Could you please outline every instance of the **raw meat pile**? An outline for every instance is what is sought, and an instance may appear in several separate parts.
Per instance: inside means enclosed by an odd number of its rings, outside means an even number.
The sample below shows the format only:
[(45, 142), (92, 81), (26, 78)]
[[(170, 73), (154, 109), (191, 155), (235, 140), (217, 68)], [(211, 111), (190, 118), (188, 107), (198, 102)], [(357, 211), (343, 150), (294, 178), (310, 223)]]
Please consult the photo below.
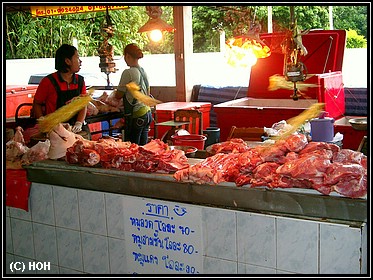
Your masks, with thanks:
[(210, 153), (214, 155), (218, 153), (240, 153), (249, 150), (249, 146), (247, 144), (243, 139), (239, 138), (234, 138), (230, 140), (230, 141), (218, 143), (212, 145)]
[[(302, 134), (295, 134), (290, 136), (285, 140), (280, 140), (271, 145), (263, 145), (248, 149), (247, 151), (227, 154), (219, 153), (185, 169), (175, 172), (174, 177), (177, 181), (192, 182), (200, 184), (218, 184), (222, 182), (234, 182), (238, 187), (248, 184), (252, 187), (265, 186), (271, 188), (312, 188), (325, 195), (329, 195), (333, 191), (350, 198), (359, 198), (367, 195), (367, 158), (364, 154), (348, 149), (341, 149), (336, 145), (323, 142), (308, 142), (306, 137)], [(232, 138), (230, 142), (238, 142)]]
[(6, 143), (6, 169), (18, 169), (22, 168), (22, 165), (27, 165), (33, 162), (40, 161), (48, 158), (48, 152), (50, 148), (50, 140), (46, 138), (46, 141), (40, 141), (36, 144), (30, 148), (26, 144), (23, 135), (23, 131), (22, 127), (18, 126), (15, 131), (14, 137)]
[(123, 105), (123, 99), (117, 99), (115, 96), (115, 91), (114, 91), (109, 95), (108, 96), (107, 92), (103, 92), (103, 93), (99, 98), (91, 100), (87, 106), (87, 116), (92, 116), (96, 115), (100, 113), (115, 112), (119, 112), (124, 110)]
[(82, 139), (75, 142), (72, 146), (67, 149), (65, 158), (68, 163), (73, 164), (78, 164), (84, 166), (100, 166), (107, 168), (117, 169), (127, 171), (150, 172), (167, 173), (172, 172), (189, 167), (188, 160), (183, 151), (179, 150), (170, 150), (169, 146), (160, 140), (155, 139), (143, 146), (128, 142), (117, 141), (111, 138), (106, 139), (102, 138), (97, 141), (93, 141)]

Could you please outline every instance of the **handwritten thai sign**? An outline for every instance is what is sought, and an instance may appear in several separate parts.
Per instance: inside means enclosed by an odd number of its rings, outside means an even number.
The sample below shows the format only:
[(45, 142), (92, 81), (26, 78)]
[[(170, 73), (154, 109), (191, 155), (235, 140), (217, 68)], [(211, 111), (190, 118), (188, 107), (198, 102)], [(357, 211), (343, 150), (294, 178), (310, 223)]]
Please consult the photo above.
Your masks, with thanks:
[(164, 274), (168, 273), (177, 274), (195, 274), (202, 273), (203, 264), (202, 257), (201, 212), (201, 208), (194, 207), (191, 205), (133, 197), (125, 197), (124, 202), (126, 211), (125, 216), (125, 237), (127, 266), (131, 271), (128, 273), (137, 274), (145, 273), (148, 274)]
[(106, 11), (106, 7), (109, 10), (128, 9), (128, 6), (31, 6), (31, 13), (33, 17), (41, 17), (50, 16), (61, 15), (78, 13), (95, 12), (102, 11)]

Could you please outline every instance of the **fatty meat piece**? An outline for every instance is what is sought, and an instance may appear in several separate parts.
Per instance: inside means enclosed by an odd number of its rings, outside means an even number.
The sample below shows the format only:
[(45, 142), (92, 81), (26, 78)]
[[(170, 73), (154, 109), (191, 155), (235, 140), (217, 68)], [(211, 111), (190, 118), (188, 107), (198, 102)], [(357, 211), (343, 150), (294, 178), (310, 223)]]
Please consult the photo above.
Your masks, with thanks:
[(111, 92), (111, 93), (104, 102), (109, 105), (113, 106), (113, 107), (121, 109), (124, 108), (123, 103), (123, 98), (118, 99), (117, 97), (116, 99), (116, 90), (115, 90)]
[(331, 188), (338, 193), (351, 198), (360, 198), (366, 196), (367, 192), (367, 174), (365, 168), (358, 164), (343, 164), (338, 162), (334, 162), (329, 169), (327, 179), (326, 177), (325, 183), (331, 185)]
[(6, 143), (6, 160), (11, 161), (15, 161), (20, 160), (20, 159), (29, 149), (28, 147), (21, 143), (14, 140), (11, 140)]
[(31, 162), (35, 162), (43, 160), (48, 159), (48, 154), (50, 147), (50, 141), (51, 140), (47, 139), (44, 141), (40, 141), (29, 149), (24, 155), (23, 155), (21, 160), (23, 164), (27, 165), (33, 163)]
[[(50, 147), (48, 154), (49, 159), (56, 159), (63, 158), (66, 154), (67, 149), (73, 145), (76, 141), (77, 139), (77, 135), (70, 131), (66, 129), (64, 125), (60, 123), (49, 133)], [(68, 125), (65, 126), (69, 127)]]
[(107, 104), (99, 100), (92, 100), (91, 102), (93, 103), (100, 113), (113, 112), (120, 112), (120, 109)]
[(18, 126), (12, 139), (7, 142), (6, 145), (6, 160), (8, 161), (12, 161), (12, 162), (20, 160), (21, 158), (29, 149), (26, 145), (22, 134), (23, 130), (22, 127)]
[(90, 101), (87, 105), (87, 111), (86, 115), (89, 116), (94, 116), (98, 114), (99, 112), (98, 108)]
[(333, 156), (333, 162), (338, 162), (346, 164), (353, 163), (362, 164), (362, 163), (366, 158), (366, 157), (363, 153), (356, 151), (355, 151), (348, 149), (341, 149), (340, 151)]
[(24, 131), (22, 127), (18, 126), (15, 130), (16, 130), (14, 136), (14, 141), (18, 142), (24, 145), (25, 145), (25, 142), (23, 134)]

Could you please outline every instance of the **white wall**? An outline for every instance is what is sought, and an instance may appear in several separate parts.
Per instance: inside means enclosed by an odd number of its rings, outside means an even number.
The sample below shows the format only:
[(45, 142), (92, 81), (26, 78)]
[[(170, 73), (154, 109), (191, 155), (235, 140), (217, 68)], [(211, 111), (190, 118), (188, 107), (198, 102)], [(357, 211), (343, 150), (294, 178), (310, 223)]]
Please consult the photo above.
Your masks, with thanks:
[(358, 87), (367, 88), (368, 74), (368, 48), (357, 48), (355, 49), (345, 49), (345, 52), (342, 69), (344, 84), (345, 87)]
[[(199, 84), (217, 86), (248, 86), (250, 75), (249, 69), (235, 69), (228, 65), (222, 53), (194, 53), (192, 57), (193, 73), (193, 84)], [(6, 60), (6, 85), (23, 85), (28, 84), (29, 78), (32, 74), (50, 73), (55, 71), (53, 58), (45, 59), (25, 59)], [(151, 86), (175, 86), (175, 66), (173, 54), (159, 54), (155, 55), (146, 55), (140, 60), (140, 64), (146, 69), (149, 77)], [(345, 87), (367, 87), (368, 68), (367, 63), (367, 49), (346, 49), (342, 68), (344, 83)], [(82, 67), (80, 73), (94, 73), (102, 83), (93, 85), (105, 86), (107, 82), (105, 73), (100, 72), (99, 63), (99, 57), (82, 57)], [(122, 72), (126, 67), (123, 57), (115, 57), (116, 66), (119, 70), (115, 73), (109, 75), (110, 81), (115, 87), (118, 83)]]

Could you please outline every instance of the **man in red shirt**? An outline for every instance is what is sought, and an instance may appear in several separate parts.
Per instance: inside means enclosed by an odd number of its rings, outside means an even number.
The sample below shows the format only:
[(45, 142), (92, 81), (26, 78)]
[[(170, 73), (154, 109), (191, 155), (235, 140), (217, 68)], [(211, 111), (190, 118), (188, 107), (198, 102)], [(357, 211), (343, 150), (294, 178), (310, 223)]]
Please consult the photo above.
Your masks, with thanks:
[[(86, 87), (83, 76), (76, 74), (81, 69), (81, 61), (79, 57), (77, 49), (73, 45), (64, 44), (56, 51), (55, 62), (55, 68), (57, 71), (46, 76), (41, 81), (34, 96), (33, 109), (34, 117), (38, 119), (44, 115), (52, 113), (69, 102), (75, 97), (86, 94)], [(73, 117), (67, 121), (72, 126), (72, 132), (79, 133), (82, 129), (90, 135), (88, 125), (84, 123), (87, 110), (87, 106), (81, 110)]]

